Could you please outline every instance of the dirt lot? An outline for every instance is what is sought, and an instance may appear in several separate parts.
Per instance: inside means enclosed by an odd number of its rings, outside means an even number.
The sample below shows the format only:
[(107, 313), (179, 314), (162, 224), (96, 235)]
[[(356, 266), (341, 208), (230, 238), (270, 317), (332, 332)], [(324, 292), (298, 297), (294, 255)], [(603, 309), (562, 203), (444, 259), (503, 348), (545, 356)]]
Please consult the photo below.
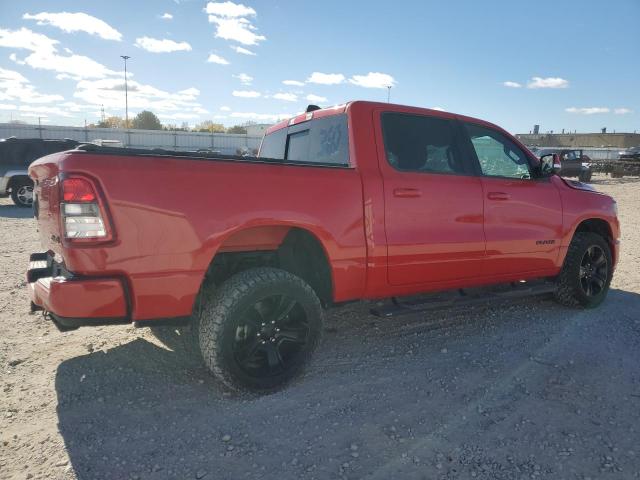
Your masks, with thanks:
[(640, 479), (640, 178), (595, 178), (594, 185), (618, 199), (623, 230), (622, 258), (606, 303), (595, 311), (564, 309), (548, 299), (532, 299), (458, 313), (442, 312), (384, 321), (367, 315), (368, 305), (355, 305), (331, 312), (324, 342), (306, 376), (282, 392), (261, 398), (238, 398), (220, 391), (196, 362), (165, 347), (146, 331), (127, 327), (94, 328), (61, 334), (39, 315), (29, 315), (24, 273), (28, 253), (39, 250), (34, 221), (4, 198), (0, 205), (0, 478), (121, 479), (359, 478), (456, 479)]

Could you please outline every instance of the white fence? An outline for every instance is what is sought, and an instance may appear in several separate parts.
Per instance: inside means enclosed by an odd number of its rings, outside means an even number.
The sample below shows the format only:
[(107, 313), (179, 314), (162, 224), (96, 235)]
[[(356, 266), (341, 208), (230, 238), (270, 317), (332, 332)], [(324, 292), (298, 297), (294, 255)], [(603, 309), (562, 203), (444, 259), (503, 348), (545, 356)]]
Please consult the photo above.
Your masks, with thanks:
[(238, 150), (247, 149), (258, 149), (261, 140), (261, 136), (252, 136), (240, 134), (229, 134), (155, 130), (147, 130), (99, 128), (91, 128), (45, 125), (44, 126), (4, 123), (0, 123), (0, 138), (7, 138), (13, 136), (20, 138), (62, 139), (67, 138), (82, 142), (90, 142), (97, 139), (108, 140), (118, 140), (125, 146), (136, 148), (161, 148), (182, 151), (204, 149), (213, 149), (225, 154), (236, 154)]

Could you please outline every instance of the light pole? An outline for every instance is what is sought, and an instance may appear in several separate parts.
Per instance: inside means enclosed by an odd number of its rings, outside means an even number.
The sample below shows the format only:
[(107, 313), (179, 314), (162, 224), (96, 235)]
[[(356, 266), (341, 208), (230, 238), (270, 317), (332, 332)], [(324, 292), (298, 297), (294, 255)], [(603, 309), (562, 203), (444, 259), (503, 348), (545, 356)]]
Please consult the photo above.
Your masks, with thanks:
[(388, 92), (387, 104), (388, 103), (390, 103), (390, 94), (392, 86), (393, 85), (389, 85), (387, 86)]
[(128, 119), (128, 95), (127, 74), (127, 60), (131, 58), (130, 56), (122, 55), (121, 56), (121, 57), (124, 61), (125, 84), (125, 124), (127, 129), (129, 128)]

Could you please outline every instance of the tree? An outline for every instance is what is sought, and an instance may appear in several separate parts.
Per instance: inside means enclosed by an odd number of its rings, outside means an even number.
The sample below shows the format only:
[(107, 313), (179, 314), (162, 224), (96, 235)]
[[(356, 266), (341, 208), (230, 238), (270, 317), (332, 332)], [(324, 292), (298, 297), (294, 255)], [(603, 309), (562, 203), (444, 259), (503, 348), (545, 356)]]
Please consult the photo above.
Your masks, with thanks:
[(160, 121), (156, 115), (150, 111), (145, 110), (138, 113), (132, 122), (132, 127), (135, 129), (160, 130), (162, 129), (162, 125)]
[(125, 128), (125, 121), (122, 117), (116, 116), (111, 116), (102, 121), (98, 122), (95, 126), (99, 128)]
[(225, 133), (225, 127), (219, 123), (215, 123), (211, 120), (206, 120), (195, 125), (195, 130), (200, 132), (221, 133)]
[(236, 125), (227, 129), (227, 133), (234, 134), (247, 134), (247, 131), (245, 127), (240, 125)]

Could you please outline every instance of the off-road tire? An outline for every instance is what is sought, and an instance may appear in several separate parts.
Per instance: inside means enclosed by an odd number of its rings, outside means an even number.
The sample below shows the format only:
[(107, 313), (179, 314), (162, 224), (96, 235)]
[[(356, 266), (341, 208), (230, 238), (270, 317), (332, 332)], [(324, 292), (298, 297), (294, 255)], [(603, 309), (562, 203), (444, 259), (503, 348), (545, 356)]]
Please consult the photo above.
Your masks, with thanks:
[(26, 203), (21, 199), (22, 195), (22, 189), (29, 188), (33, 189), (33, 184), (31, 180), (25, 179), (17, 179), (11, 187), (11, 197), (14, 204), (19, 207), (26, 208), (31, 208), (33, 203)]
[[(299, 277), (283, 270), (265, 267), (246, 270), (236, 274), (211, 293), (203, 292), (201, 313), (199, 319), (199, 335), (200, 349), (205, 364), (216, 379), (229, 388), (239, 393), (267, 393), (280, 389), (297, 376), (308, 362), (320, 342), (323, 329), (323, 311), (319, 300), (313, 289)], [(294, 364), (280, 375), (257, 377), (246, 374), (236, 359), (234, 352), (237, 330), (250, 309), (261, 299), (284, 295), (295, 300), (304, 313), (308, 328), (307, 341), (296, 356)]]
[[(598, 306), (606, 297), (612, 277), (613, 269), (612, 256), (610, 246), (604, 238), (597, 234), (589, 232), (578, 232), (574, 236), (568, 249), (562, 269), (556, 280), (555, 298), (560, 304), (571, 307), (593, 308)], [(588, 249), (594, 246), (601, 247), (607, 261), (607, 277), (604, 286), (598, 295), (587, 296), (581, 285), (580, 274), (581, 263)]]
[(581, 172), (578, 178), (580, 182), (587, 183), (591, 181), (592, 176), (592, 172), (589, 170), (590, 171)]

